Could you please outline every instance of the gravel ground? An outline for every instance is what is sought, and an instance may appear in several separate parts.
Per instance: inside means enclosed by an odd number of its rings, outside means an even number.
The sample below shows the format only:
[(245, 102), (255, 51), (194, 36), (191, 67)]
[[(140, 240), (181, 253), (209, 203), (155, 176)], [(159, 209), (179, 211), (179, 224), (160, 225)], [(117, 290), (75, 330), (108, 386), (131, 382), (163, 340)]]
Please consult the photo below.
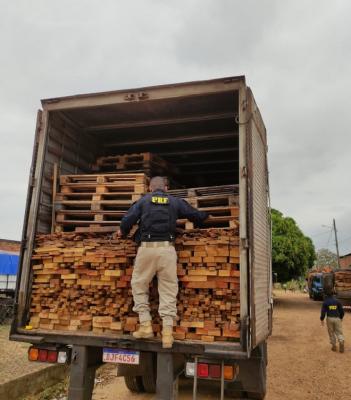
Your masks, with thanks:
[(9, 337), (10, 325), (0, 325), (0, 351), (1, 355), (0, 360), (0, 384), (1, 384), (32, 372), (47, 368), (47, 366), (40, 363), (28, 362), (27, 353), (29, 345), (21, 342), (17, 342), (9, 341)]

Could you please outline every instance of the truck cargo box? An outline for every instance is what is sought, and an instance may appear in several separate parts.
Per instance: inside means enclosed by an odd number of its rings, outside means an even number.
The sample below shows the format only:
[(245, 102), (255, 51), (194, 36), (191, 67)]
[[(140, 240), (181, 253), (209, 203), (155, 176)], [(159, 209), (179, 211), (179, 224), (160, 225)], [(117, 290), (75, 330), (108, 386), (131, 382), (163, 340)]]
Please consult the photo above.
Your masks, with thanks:
[(266, 130), (252, 94), (243, 76), (212, 80), (81, 95), (42, 100), (42, 109), (38, 113), (24, 224), (16, 297), (16, 312), (11, 332), (11, 339), (36, 343), (40, 342), (98, 346), (116, 345), (128, 342), (128, 348), (157, 351), (160, 345), (155, 341), (134, 341), (127, 335), (117, 336), (87, 332), (69, 332), (31, 331), (24, 329), (29, 320), (32, 277), (31, 263), (36, 234), (50, 233), (52, 229), (53, 186), (54, 164), (58, 165), (58, 173), (62, 175), (85, 174), (93, 173), (96, 159), (103, 156), (149, 152), (161, 157), (176, 167), (178, 184), (183, 188), (222, 185), (239, 185), (240, 257), (240, 340), (236, 342), (205, 343), (198, 341), (176, 341), (172, 351), (177, 352), (202, 354), (226, 354), (235, 357), (248, 357), (253, 349), (267, 338), (271, 330), (271, 244)]

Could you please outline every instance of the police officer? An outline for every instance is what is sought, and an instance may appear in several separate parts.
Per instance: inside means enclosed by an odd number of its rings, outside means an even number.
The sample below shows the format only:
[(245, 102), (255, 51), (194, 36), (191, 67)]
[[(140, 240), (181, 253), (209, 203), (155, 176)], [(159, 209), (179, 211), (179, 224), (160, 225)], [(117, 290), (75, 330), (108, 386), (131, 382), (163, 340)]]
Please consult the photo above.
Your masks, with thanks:
[(342, 320), (344, 316), (344, 311), (342, 306), (340, 302), (335, 299), (331, 291), (327, 291), (325, 300), (322, 305), (321, 314), (320, 319), (323, 326), (324, 322), (325, 315), (327, 315), (327, 325), (330, 342), (332, 346), (332, 351), (336, 351), (336, 337), (339, 342), (339, 349), (340, 353), (344, 353), (344, 340), (342, 328)]
[(130, 208), (122, 220), (118, 234), (124, 237), (128, 234), (134, 224), (138, 222), (139, 226), (135, 239), (140, 244), (135, 261), (131, 283), (134, 303), (133, 311), (139, 314), (140, 328), (132, 334), (136, 338), (150, 338), (154, 336), (152, 328), (149, 301), (149, 285), (155, 274), (158, 279), (159, 305), (159, 313), (163, 321), (162, 338), (162, 344), (164, 348), (171, 348), (173, 343), (173, 322), (176, 317), (177, 310), (176, 308), (178, 288), (177, 271), (177, 257), (174, 245), (176, 226), (176, 219), (185, 217), (199, 226), (208, 217), (207, 213), (198, 211), (183, 200), (167, 194), (167, 185), (164, 177), (153, 177), (150, 182), (149, 189), (151, 193), (146, 194)]

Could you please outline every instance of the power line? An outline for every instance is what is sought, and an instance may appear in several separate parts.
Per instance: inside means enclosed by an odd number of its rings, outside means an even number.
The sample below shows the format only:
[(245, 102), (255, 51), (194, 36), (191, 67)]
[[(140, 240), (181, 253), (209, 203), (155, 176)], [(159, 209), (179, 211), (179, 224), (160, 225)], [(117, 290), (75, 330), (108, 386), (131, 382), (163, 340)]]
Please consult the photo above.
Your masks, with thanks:
[(330, 229), (329, 234), (328, 240), (326, 246), (326, 248), (329, 248), (329, 243), (332, 235), (333, 229)]
[(341, 240), (339, 240), (339, 243), (342, 243), (350, 239), (351, 239), (351, 236), (349, 236)]
[[(314, 234), (308, 236), (312, 238), (314, 237), (319, 236), (321, 236), (329, 233), (329, 231), (328, 230)], [(345, 231), (347, 230), (339, 230), (338, 228), (338, 233), (343, 232), (347, 232)], [(328, 228), (332, 229), (334, 228), (330, 227)], [(348, 232), (349, 232), (349, 230), (347, 231)]]
[(323, 231), (325, 232), (321, 232), (317, 234), (312, 235), (308, 235), (311, 237), (315, 237), (327, 234), (330, 232), (328, 231)]

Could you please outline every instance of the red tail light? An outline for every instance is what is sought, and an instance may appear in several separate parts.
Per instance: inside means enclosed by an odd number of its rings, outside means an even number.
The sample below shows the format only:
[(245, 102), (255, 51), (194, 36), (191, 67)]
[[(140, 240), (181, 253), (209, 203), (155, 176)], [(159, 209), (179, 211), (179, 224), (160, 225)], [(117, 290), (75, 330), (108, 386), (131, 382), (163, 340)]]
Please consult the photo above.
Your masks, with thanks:
[(54, 347), (48, 348), (43, 348), (39, 347), (31, 346), (28, 351), (28, 357), (29, 361), (37, 361), (41, 362), (54, 363), (65, 364), (69, 362), (71, 353), (69, 348), (61, 348), (55, 349)]
[(216, 364), (210, 364), (209, 367), (209, 376), (212, 378), (221, 378), (221, 366)]
[(48, 351), (47, 362), (54, 363), (56, 363), (57, 362), (58, 352), (56, 351)]
[(48, 355), (48, 350), (43, 349), (39, 349), (39, 352), (38, 361), (45, 362), (47, 361)]
[(209, 368), (208, 364), (203, 363), (199, 363), (197, 366), (197, 373), (198, 377), (207, 378), (209, 374)]

